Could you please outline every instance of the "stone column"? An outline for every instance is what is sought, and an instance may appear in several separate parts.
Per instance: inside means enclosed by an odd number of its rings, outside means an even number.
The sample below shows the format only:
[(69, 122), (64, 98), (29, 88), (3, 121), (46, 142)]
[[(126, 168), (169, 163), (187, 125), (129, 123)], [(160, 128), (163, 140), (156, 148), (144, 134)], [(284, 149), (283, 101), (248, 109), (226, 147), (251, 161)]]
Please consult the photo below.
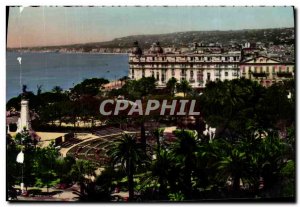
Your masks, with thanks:
[(21, 132), (25, 127), (26, 130), (30, 130), (31, 128), (30, 118), (29, 109), (29, 104), (28, 100), (21, 100), (21, 108), (20, 117), (18, 121), (18, 128), (17, 132)]

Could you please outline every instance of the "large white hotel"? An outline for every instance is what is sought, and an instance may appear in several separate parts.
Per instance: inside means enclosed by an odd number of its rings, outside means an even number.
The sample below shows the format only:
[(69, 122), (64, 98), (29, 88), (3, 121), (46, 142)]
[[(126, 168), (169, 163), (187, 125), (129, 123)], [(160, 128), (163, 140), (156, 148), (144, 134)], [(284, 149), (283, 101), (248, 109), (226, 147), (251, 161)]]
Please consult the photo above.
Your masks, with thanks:
[[(157, 81), (157, 87), (164, 87), (169, 79), (173, 77), (180, 81), (186, 79), (193, 88), (203, 88), (208, 81), (225, 80), (230, 80), (242, 77), (248, 78), (248, 71), (245, 72), (245, 67), (246, 62), (242, 61), (241, 49), (235, 48), (234, 47), (226, 50), (219, 46), (214, 45), (210, 46), (204, 46), (196, 44), (196, 42), (192, 48), (183, 48), (179, 51), (177, 51), (173, 48), (162, 48), (158, 42), (153, 44), (151, 48), (147, 51), (143, 52), (136, 41), (129, 57), (129, 79), (139, 79), (143, 77), (148, 77), (153, 76)], [(272, 80), (263, 82), (260, 77), (256, 80), (263, 85), (268, 85), (279, 81), (278, 79), (286, 78), (287, 76), (284, 77), (274, 75)], [(290, 69), (289, 73), (292, 72), (292, 76), (288, 76), (288, 78), (292, 78), (294, 75), (294, 63), (288, 63)], [(280, 64), (287, 65), (284, 63), (278, 62), (270, 62), (272, 67), (272, 63), (277, 65)], [(260, 61), (251, 64), (262, 64)]]

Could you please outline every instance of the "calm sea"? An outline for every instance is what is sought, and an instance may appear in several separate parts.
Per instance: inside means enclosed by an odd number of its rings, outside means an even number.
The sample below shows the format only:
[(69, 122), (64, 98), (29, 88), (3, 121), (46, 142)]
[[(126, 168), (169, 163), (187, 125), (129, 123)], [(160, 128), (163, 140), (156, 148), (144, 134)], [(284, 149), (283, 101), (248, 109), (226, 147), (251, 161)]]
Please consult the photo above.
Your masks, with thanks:
[[(36, 93), (38, 85), (42, 85), (42, 91), (46, 91), (50, 90), (55, 86), (59, 86), (64, 89), (68, 89), (87, 78), (105, 78), (110, 80), (114, 80), (129, 74), (128, 73), (129, 66), (128, 63), (128, 56), (125, 54), (73, 54), (51, 53), (26, 53), (8, 52), (6, 58), (6, 99), (8, 100), (13, 97), (19, 95), (21, 88), (20, 83), (28, 85), (28, 90)], [(22, 56), (21, 68), (17, 59), (17, 58)]]

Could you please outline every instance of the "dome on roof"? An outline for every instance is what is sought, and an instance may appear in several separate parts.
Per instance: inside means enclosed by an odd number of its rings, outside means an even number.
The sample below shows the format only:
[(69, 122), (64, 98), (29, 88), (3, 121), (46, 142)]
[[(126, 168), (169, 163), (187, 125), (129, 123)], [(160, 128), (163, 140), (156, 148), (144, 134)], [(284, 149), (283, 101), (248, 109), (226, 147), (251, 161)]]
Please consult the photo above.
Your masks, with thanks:
[(142, 55), (142, 50), (139, 46), (138, 41), (135, 41), (133, 45), (132, 52), (132, 54), (138, 55)]
[(159, 42), (155, 42), (157, 43), (153, 43), (150, 49), (150, 53), (156, 54), (159, 53), (163, 53), (163, 51), (162, 47), (161, 47)]

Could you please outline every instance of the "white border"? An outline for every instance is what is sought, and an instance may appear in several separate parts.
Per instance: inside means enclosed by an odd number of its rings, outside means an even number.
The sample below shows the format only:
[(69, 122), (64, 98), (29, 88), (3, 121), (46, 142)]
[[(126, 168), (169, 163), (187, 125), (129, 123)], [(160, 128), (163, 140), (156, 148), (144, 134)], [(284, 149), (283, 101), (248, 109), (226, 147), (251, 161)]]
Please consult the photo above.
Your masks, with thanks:
[[(146, 6), (193, 6), (261, 6), (295, 6), (297, 11), (300, 7), (300, 0), (276, 0), (272, 1), (268, 0), (251, 0), (246, 1), (238, 0), (187, 0), (150, 0), (146, 1), (138, 0), (128, 0), (124, 1), (118, 0), (88, 0), (84, 1), (80, 0), (53, 0), (49, 1), (33, 0), (19, 1), (21, 0), (0, 0), (1, 9), (0, 12), (1, 19), (0, 23), (1, 29), (0, 37), (1, 41), (0, 60), (1, 65), (0, 70), (0, 136), (0, 150), (1, 154), (0, 163), (1, 168), (0, 173), (1, 177), (0, 194), (0, 202), (1, 206), (10, 206), (5, 200), (6, 198), (6, 177), (5, 168), (6, 164), (5, 155), (5, 123), (6, 83), (5, 49), (6, 45), (6, 10), (5, 5), (21, 5), (25, 6), (32, 5), (104, 5), (109, 6), (114, 5), (133, 6), (137, 5)], [(108, 204), (84, 204), (80, 203), (79, 206), (97, 206), (101, 205), (108, 206)], [(208, 206), (215, 206), (218, 204), (208, 204), (200, 203), (195, 205)], [(297, 23), (296, 28), (297, 28), (296, 34), (296, 38), (299, 38), (299, 25)], [(299, 179), (299, 167), (297, 162), (297, 184)], [(34, 206), (45, 206), (46, 203), (38, 203)], [(297, 137), (298, 139), (299, 126), (299, 122), (297, 122)], [(296, 62), (299, 58), (298, 44), (297, 46), (297, 57)], [(263, 204), (251, 204), (250, 206), (265, 205)], [(299, 150), (299, 140), (297, 140), (297, 150)], [(32, 203), (19, 205), (18, 206), (32, 205)], [(297, 86), (297, 97), (299, 97), (299, 90)], [(297, 161), (299, 160), (299, 153), (297, 153)], [(299, 73), (297, 71), (297, 81), (299, 77)], [(155, 204), (159, 206), (166, 206), (162, 204)], [(133, 206), (135, 204), (129, 204), (129, 206)], [(68, 205), (67, 203), (62, 205)], [(298, 22), (297, 17), (296, 23)], [(300, 14), (298, 13), (296, 17)], [(173, 205), (169, 203), (168, 205)]]

